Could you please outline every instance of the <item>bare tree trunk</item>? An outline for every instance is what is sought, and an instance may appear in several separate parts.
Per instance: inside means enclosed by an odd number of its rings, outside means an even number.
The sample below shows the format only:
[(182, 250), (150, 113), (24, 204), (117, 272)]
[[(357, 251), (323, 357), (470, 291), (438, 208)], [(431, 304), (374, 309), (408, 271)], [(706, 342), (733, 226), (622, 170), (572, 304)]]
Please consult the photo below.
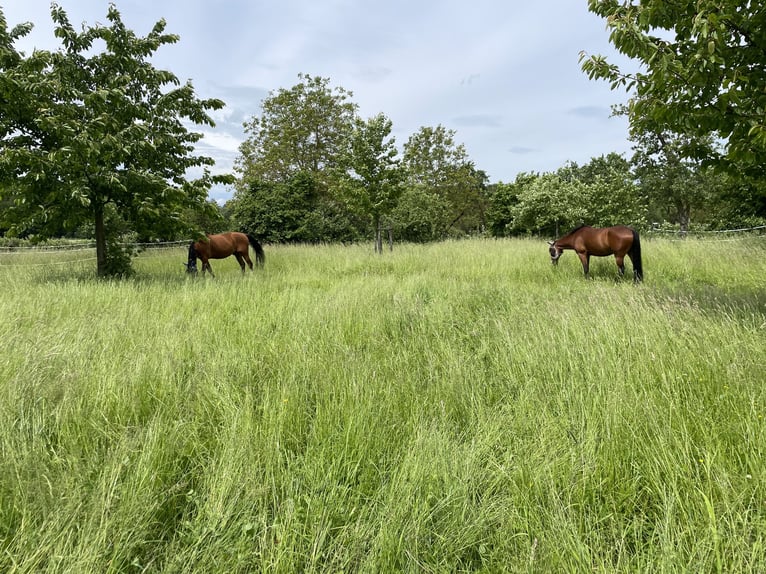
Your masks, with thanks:
[(686, 205), (680, 205), (678, 212), (678, 219), (680, 230), (680, 234), (682, 237), (686, 237), (689, 227), (691, 218), (690, 213), (691, 209)]
[(382, 222), (381, 218), (377, 218), (376, 232), (375, 245), (375, 252), (382, 254)]
[(106, 275), (107, 267), (106, 240), (104, 217), (104, 208), (103, 204), (97, 202), (95, 205), (95, 234), (96, 246), (97, 268), (97, 274), (100, 278)]

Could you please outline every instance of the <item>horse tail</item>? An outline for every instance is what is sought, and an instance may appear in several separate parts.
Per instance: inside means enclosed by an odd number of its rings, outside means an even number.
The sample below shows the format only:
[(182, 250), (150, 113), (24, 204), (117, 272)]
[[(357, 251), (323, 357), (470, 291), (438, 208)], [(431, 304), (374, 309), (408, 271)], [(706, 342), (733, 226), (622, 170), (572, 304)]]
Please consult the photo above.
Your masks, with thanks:
[(265, 262), (265, 256), (264, 251), (260, 243), (251, 235), (247, 233), (247, 237), (256, 255), (256, 261), (258, 265), (262, 267)]
[(629, 253), (634, 269), (634, 277), (637, 282), (643, 281), (643, 272), (641, 252), (641, 245), (639, 235), (636, 230), (632, 230), (633, 239)]

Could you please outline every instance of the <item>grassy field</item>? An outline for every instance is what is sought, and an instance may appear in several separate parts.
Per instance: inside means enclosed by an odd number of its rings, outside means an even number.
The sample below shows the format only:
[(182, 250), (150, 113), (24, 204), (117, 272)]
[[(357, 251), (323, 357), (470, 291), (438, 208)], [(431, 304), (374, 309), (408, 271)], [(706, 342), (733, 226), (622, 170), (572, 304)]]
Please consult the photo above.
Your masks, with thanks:
[(216, 279), (188, 279), (183, 272), (184, 250), (142, 254), (136, 261), (137, 278), (121, 283), (93, 279), (94, 260), (65, 266), (58, 255), (0, 255), (0, 572), (766, 572), (766, 237), (748, 241), (643, 241), (645, 284), (617, 281), (613, 258), (593, 260), (591, 281), (582, 280), (579, 260), (569, 251), (553, 269), (543, 240), (476, 240), (419, 246), (400, 245), (378, 257), (369, 246), (266, 246), (266, 267), (241, 278), (235, 259), (213, 262)]

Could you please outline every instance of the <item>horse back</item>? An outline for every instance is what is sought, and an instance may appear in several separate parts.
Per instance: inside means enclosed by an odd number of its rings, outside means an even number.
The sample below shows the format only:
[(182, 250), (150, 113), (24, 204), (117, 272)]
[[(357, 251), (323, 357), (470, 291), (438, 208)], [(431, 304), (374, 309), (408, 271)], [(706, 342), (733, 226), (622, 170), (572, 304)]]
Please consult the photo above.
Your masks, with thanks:
[(615, 227), (599, 228), (584, 227), (578, 231), (575, 246), (576, 250), (588, 253), (595, 256), (608, 256), (616, 253), (623, 254), (629, 250), (633, 240), (633, 230), (625, 226), (613, 226)]
[(603, 256), (612, 254), (607, 229), (587, 227), (583, 227), (576, 231), (576, 235), (573, 242), (574, 249), (581, 253), (587, 253), (596, 256)]
[(207, 243), (209, 251), (209, 257), (214, 258), (224, 258), (236, 253), (247, 253), (249, 242), (245, 234), (238, 232), (226, 232), (221, 234), (207, 235), (208, 239)]
[(634, 231), (630, 228), (626, 226), (615, 226), (613, 227), (605, 228), (606, 236), (606, 240), (612, 253), (622, 254), (623, 255), (629, 251), (634, 239)]

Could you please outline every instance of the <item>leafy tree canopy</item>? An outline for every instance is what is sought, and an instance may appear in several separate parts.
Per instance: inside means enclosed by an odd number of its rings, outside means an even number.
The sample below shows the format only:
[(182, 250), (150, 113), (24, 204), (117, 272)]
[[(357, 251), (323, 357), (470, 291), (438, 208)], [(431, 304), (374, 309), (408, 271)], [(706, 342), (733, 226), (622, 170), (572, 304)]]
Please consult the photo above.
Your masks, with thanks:
[(375, 232), (375, 251), (382, 253), (382, 235), (383, 219), (389, 217), (403, 190), (404, 173), (395, 143), (395, 138), (391, 136), (392, 121), (381, 113), (366, 120), (357, 117), (352, 135), (348, 163), (348, 173), (353, 196), (362, 206), (362, 210), (370, 215)]
[[(108, 25), (84, 26), (80, 33), (71, 25), (64, 10), (54, 3), (50, 9), (56, 36), (63, 46), (56, 52), (35, 50), (29, 57), (15, 50), (12, 43), (32, 30), (28, 23), (9, 31), (4, 17), (0, 11), (0, 101), (3, 107), (0, 116), (0, 193), (4, 202), (10, 198), (11, 208), (4, 211), (5, 226), (16, 233), (31, 229), (40, 237), (52, 236), (63, 228), (74, 229), (89, 221), (95, 225), (99, 275), (108, 274), (106, 242), (110, 232), (104, 222), (108, 206), (122, 222), (145, 236), (164, 236), (187, 229), (182, 214), (185, 209), (208, 210), (207, 193), (213, 182), (230, 182), (232, 178), (211, 176), (207, 168), (215, 163), (211, 158), (194, 155), (195, 144), (203, 135), (188, 130), (183, 121), (214, 126), (208, 111), (222, 108), (224, 103), (218, 99), (199, 100), (190, 82), (182, 85), (172, 73), (156, 69), (148, 59), (163, 45), (178, 42), (178, 36), (165, 33), (165, 20), (158, 21), (146, 37), (140, 37), (126, 28), (116, 7), (110, 4), (107, 14)], [(187, 179), (187, 170), (201, 168), (204, 175), (194, 180)]]
[(255, 182), (286, 183), (299, 173), (311, 174), (322, 192), (330, 187), (337, 173), (339, 162), (348, 155), (348, 147), (356, 116), (357, 105), (350, 101), (352, 93), (342, 88), (331, 89), (327, 78), (299, 74), (299, 83), (289, 89), (281, 89), (272, 93), (262, 103), (262, 114), (253, 118), (244, 126), (248, 137), (240, 147), (240, 156), (235, 164), (242, 177), (240, 183), (245, 187)]
[(714, 160), (751, 173), (762, 174), (766, 164), (766, 75), (763, 63), (766, 59), (766, 13), (761, 2), (729, 0), (589, 0), (589, 10), (606, 19), (611, 41), (618, 51), (639, 62), (643, 71), (627, 74), (601, 56), (581, 54), (581, 64), (588, 77), (609, 80), (613, 89), (620, 87), (636, 91), (628, 109), (633, 133), (658, 133), (671, 132), (701, 137), (712, 135), (726, 142), (725, 153)]
[[(441, 235), (445, 237), (453, 233), (459, 235), (479, 230), (483, 227), (486, 205), (486, 173), (476, 169), (474, 164), (469, 158), (464, 145), (455, 143), (455, 132), (440, 125), (434, 127), (421, 127), (419, 131), (412, 135), (404, 145), (403, 166), (405, 170), (406, 184), (409, 189), (437, 197), (439, 209), (431, 209), (429, 213), (440, 213), (445, 219), (441, 222), (431, 221), (432, 228), (437, 229), (441, 226)], [(426, 197), (417, 202), (422, 205), (429, 203)]]

